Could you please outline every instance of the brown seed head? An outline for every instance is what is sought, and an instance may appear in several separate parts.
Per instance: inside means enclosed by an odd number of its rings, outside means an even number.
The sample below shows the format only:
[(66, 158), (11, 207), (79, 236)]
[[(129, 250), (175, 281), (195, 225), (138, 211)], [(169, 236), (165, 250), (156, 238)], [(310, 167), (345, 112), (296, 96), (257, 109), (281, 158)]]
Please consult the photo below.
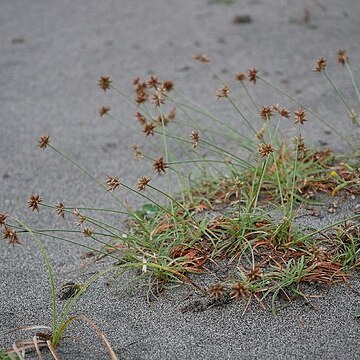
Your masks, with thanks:
[(150, 178), (148, 177), (142, 177), (138, 180), (137, 187), (139, 191), (144, 191), (147, 185), (150, 181)]
[(78, 221), (76, 223), (77, 226), (79, 226), (83, 224), (86, 220), (86, 217), (80, 213), (80, 212), (77, 208), (73, 210), (73, 213), (76, 217), (77, 215)]
[(305, 145), (304, 141), (304, 137), (301, 136), (301, 133), (299, 136), (295, 137), (294, 137), (293, 141), (295, 145), (295, 150), (297, 149), (298, 152), (305, 154), (308, 150)]
[(98, 85), (101, 89), (105, 91), (105, 92), (110, 89), (110, 86), (112, 82), (109, 77), (103, 77), (105, 76), (101, 77), (100, 78), (98, 82)]
[(157, 116), (154, 120), (155, 124), (160, 125), (162, 125), (167, 126), (169, 122), (175, 118), (176, 116), (176, 109), (175, 107), (168, 112), (168, 113), (163, 116)]
[(42, 199), (39, 194), (34, 194), (30, 196), (28, 200), (28, 207), (32, 209), (32, 211), (36, 210), (39, 211), (39, 205), (42, 201)]
[(146, 93), (147, 91), (148, 86), (146, 82), (140, 82), (140, 81), (136, 84), (135, 88), (135, 92), (138, 94), (144, 92)]
[(149, 97), (149, 94), (147, 92), (143, 91), (138, 91), (140, 92), (136, 92), (136, 95), (135, 100), (138, 105), (140, 105), (142, 103), (147, 101)]
[(139, 160), (144, 157), (143, 156), (143, 155), (141, 151), (137, 145), (136, 144), (132, 144), (134, 145), (131, 145), (131, 147), (134, 151), (135, 157), (138, 161)]
[(89, 228), (85, 228), (84, 227), (83, 232), (84, 237), (91, 237), (93, 233), (93, 231)]
[(241, 282), (238, 282), (232, 286), (231, 297), (233, 299), (237, 299), (244, 298), (249, 296), (249, 291), (246, 285)]
[(207, 291), (208, 291), (210, 297), (217, 299), (223, 295), (226, 291), (226, 289), (224, 285), (220, 283), (218, 283), (210, 286), (209, 287)]
[(272, 105), (272, 108), (279, 113), (280, 116), (288, 119), (290, 118), (290, 112), (287, 108), (283, 107), (282, 107), (278, 104), (274, 105)]
[(258, 144), (258, 151), (262, 158), (263, 158), (274, 152), (274, 149), (272, 145), (270, 144), (260, 143), (262, 144)]
[(235, 75), (235, 79), (239, 81), (244, 81), (247, 77), (245, 73), (240, 72), (236, 74)]
[(346, 55), (346, 51), (344, 49), (340, 49), (337, 54), (338, 56), (338, 62), (343, 65), (349, 61), (349, 57)]
[(228, 85), (225, 84), (221, 86), (217, 91), (217, 97), (218, 99), (224, 97), (228, 97), (229, 92), (229, 88)]
[(254, 281), (259, 279), (263, 276), (261, 268), (257, 267), (255, 267), (247, 273), (247, 277), (249, 281)]
[(175, 107), (171, 109), (167, 115), (170, 120), (173, 120), (176, 116), (176, 109)]
[(272, 108), (269, 106), (263, 106), (260, 112), (261, 118), (265, 121), (270, 120), (271, 116), (273, 116)]
[(154, 119), (154, 123), (157, 125), (162, 125), (167, 126), (169, 122), (169, 119), (167, 115), (162, 116), (160, 115), (155, 118)]
[(146, 123), (146, 119), (144, 115), (139, 112), (136, 112), (135, 116), (137, 120), (141, 125), (145, 125)]
[(194, 150), (197, 147), (200, 140), (199, 132), (196, 130), (192, 130), (191, 135), (192, 146)]
[(290, 117), (290, 111), (286, 108), (284, 107), (280, 109), (279, 113), (281, 117), (289, 119)]
[(173, 91), (174, 85), (175, 84), (171, 81), (165, 81), (162, 85), (162, 87), (165, 91), (170, 92), (172, 89)]
[(65, 208), (63, 204), (64, 203), (62, 203), (58, 201), (56, 205), (55, 204), (57, 214), (61, 217), (64, 218), (65, 216)]
[(165, 163), (162, 156), (160, 157), (154, 161), (153, 168), (154, 166), (155, 171), (159, 174), (167, 172), (164, 170), (169, 167), (168, 166), (166, 162)]
[(209, 63), (210, 61), (207, 55), (203, 54), (194, 54), (192, 57), (193, 59), (202, 63)]
[(4, 213), (0, 213), (0, 226), (6, 225), (6, 221), (8, 217), (8, 215)]
[(256, 84), (257, 76), (257, 74), (259, 70), (255, 68), (253, 68), (248, 70), (248, 77), (249, 81), (254, 83), (255, 84)]
[(110, 107), (102, 106), (99, 110), (99, 114), (101, 117), (108, 114), (110, 110)]
[(147, 137), (149, 135), (154, 135), (154, 129), (156, 128), (156, 124), (152, 122), (148, 122), (144, 124), (143, 129), (143, 131)]
[(113, 192), (120, 184), (119, 178), (116, 176), (107, 176), (107, 178), (106, 182), (107, 186), (108, 186), (107, 191), (111, 191)]
[(50, 135), (44, 135), (40, 137), (38, 141), (38, 146), (41, 148), (39, 149), (44, 149), (48, 146), (50, 139)]
[(157, 76), (151, 76), (151, 77), (147, 84), (148, 86), (148, 87), (156, 89), (158, 88), (158, 85), (160, 85), (160, 81), (159, 83)]
[(139, 160), (143, 158), (143, 155), (141, 151), (140, 150), (136, 150), (138, 151), (135, 151), (135, 157), (138, 161)]
[(277, 111), (278, 113), (280, 108), (281, 110), (281, 108), (280, 104), (273, 104), (272, 106), (273, 110)]
[(306, 115), (305, 111), (299, 108), (298, 110), (294, 112), (295, 118), (295, 124), (298, 123), (299, 123), (303, 125), (305, 121), (307, 121)]
[(5, 227), (3, 230), (3, 239), (8, 241), (9, 244), (14, 246), (20, 244), (21, 244), (18, 235), (16, 231), (11, 229), (11, 228), (5, 226)]
[(233, 189), (236, 190), (234, 189), (238, 189), (242, 188), (243, 184), (244, 186), (244, 182), (242, 181), (236, 176), (233, 180)]
[(358, 116), (355, 110), (354, 109), (350, 109), (348, 112), (349, 116), (353, 123), (354, 124), (358, 123)]
[(316, 72), (321, 72), (325, 70), (326, 68), (326, 59), (324, 57), (320, 57), (317, 61), (316, 64), (316, 68), (312, 70)]
[(256, 137), (260, 140), (262, 140), (264, 137), (265, 132), (267, 128), (267, 124), (265, 123), (264, 123), (260, 130), (256, 133)]
[(165, 103), (165, 101), (164, 92), (160, 91), (156, 91), (155, 94), (153, 94), (151, 98), (153, 103), (154, 103), (156, 107), (160, 107), (159, 106)]
[(300, 134), (299, 136), (295, 136), (293, 139), (294, 144), (298, 147), (301, 146), (301, 147), (304, 146), (304, 137)]

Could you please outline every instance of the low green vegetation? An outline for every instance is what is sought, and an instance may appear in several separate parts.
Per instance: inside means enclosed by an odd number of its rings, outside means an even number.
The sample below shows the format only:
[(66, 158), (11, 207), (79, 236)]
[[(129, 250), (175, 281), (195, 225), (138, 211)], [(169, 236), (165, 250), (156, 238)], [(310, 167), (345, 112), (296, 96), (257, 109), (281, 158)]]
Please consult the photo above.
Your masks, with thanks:
[[(169, 177), (168, 185), (164, 188), (156, 185), (152, 175), (146, 174), (139, 178), (135, 187), (123, 182), (118, 174), (111, 174), (105, 179), (98, 179), (84, 166), (57, 147), (48, 134), (39, 138), (39, 149), (48, 148), (71, 163), (116, 201), (118, 208), (89, 208), (46, 203), (39, 194), (31, 194), (28, 204), (32, 211), (55, 211), (59, 217), (75, 217), (76, 229), (32, 229), (3, 212), (0, 216), (4, 239), (14, 246), (20, 244), (22, 235), (29, 234), (38, 244), (50, 275), (53, 303), (53, 326), (46, 339), (39, 339), (55, 351), (68, 324), (76, 319), (69, 314), (77, 300), (96, 279), (112, 270), (116, 277), (128, 271), (142, 284), (147, 283), (147, 299), (155, 299), (164, 290), (180, 284), (190, 286), (205, 302), (200, 308), (237, 301), (243, 304), (243, 312), (254, 302), (264, 309), (269, 309), (275, 314), (278, 299), (292, 301), (298, 298), (310, 301), (311, 296), (306, 289), (313, 284), (325, 286), (347, 282), (352, 272), (360, 269), (360, 250), (359, 209), (354, 208), (346, 218), (337, 219), (321, 228), (311, 228), (301, 220), (305, 217), (317, 217), (321, 211), (330, 214), (337, 213), (339, 202), (357, 199), (360, 193), (360, 159), (357, 139), (348, 138), (319, 115), (280, 88), (261, 76), (261, 72), (256, 68), (234, 75), (239, 87), (233, 90), (223, 82), (216, 94), (218, 101), (227, 101), (250, 134), (245, 136), (243, 132), (191, 101), (182, 100), (183, 96), (175, 91), (173, 82), (159, 80), (155, 75), (146, 81), (136, 78), (133, 83), (135, 96), (128, 96), (106, 76), (100, 78), (98, 85), (104, 91), (114, 91), (134, 105), (136, 121), (127, 125), (141, 130), (146, 138), (155, 138), (155, 156), (134, 144), (135, 161), (151, 161), (155, 175)], [(48, 237), (86, 247), (86, 256), (94, 261), (106, 257), (112, 260), (112, 265), (70, 294), (69, 306), (58, 317), (55, 280), (40, 237)], [(359, 121), (353, 103), (360, 105), (359, 91), (345, 51), (339, 50), (338, 61), (348, 74), (355, 93), (354, 99), (346, 99), (326, 70), (327, 63), (323, 57), (318, 60), (314, 71), (323, 76), (343, 104), (356, 133), (359, 129)], [(341, 156), (328, 149), (310, 149), (303, 134), (313, 121), (319, 121), (342, 139), (352, 151), (352, 157)], [(247, 84), (268, 86), (293, 104), (289, 109), (278, 104), (258, 105)], [(123, 198), (127, 192), (142, 197), (144, 205), (134, 211)], [(104, 221), (101, 214), (110, 214), (127, 216), (126, 225)], [(124, 123), (106, 105), (99, 110), (100, 116)], [(289, 142), (282, 134), (283, 124), (294, 126), (294, 136)], [(207, 55), (198, 54), (193, 57), (214, 73)], [(106, 339), (96, 330), (112, 357), (116, 357)], [(203, 125), (199, 118), (214, 122), (218, 127)], [(72, 236), (82, 234), (87, 242), (79, 243)], [(210, 275), (205, 286), (198, 279), (206, 274)], [(196, 311), (199, 307), (186, 306), (183, 311)], [(330, 204), (326, 209), (316, 206), (326, 202)], [(175, 191), (174, 181), (180, 185)]]

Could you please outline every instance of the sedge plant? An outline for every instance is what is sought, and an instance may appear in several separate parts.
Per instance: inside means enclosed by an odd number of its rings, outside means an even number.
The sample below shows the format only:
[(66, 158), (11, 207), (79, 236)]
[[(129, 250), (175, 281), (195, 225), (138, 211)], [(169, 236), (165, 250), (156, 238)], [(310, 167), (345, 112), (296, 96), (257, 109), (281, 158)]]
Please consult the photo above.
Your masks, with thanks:
[[(133, 82), (134, 95), (127, 95), (106, 75), (99, 79), (98, 85), (104, 92), (113, 91), (133, 105), (136, 122), (130, 124), (136, 131), (139, 127), (147, 139), (154, 139), (155, 154), (142, 150), (138, 144), (132, 146), (137, 161), (151, 161), (155, 175), (168, 177), (168, 185), (166, 189), (156, 185), (149, 174), (140, 177), (135, 186), (123, 182), (118, 174), (113, 174), (105, 179), (98, 179), (83, 165), (55, 145), (49, 134), (41, 136), (38, 144), (41, 150), (48, 148), (71, 163), (99, 188), (107, 192), (116, 202), (118, 208), (95, 208), (80, 206), (66, 206), (60, 202), (54, 205), (45, 203), (39, 194), (31, 194), (28, 204), (30, 209), (37, 211), (41, 208), (55, 211), (59, 217), (72, 216), (76, 218), (77, 229), (30, 229), (20, 222), (10, 223), (7, 214), (1, 212), (0, 219), (4, 239), (14, 246), (20, 244), (19, 233), (27, 233), (36, 240), (39, 235), (85, 247), (96, 260), (104, 256), (116, 261), (111, 267), (119, 273), (136, 270), (139, 281), (145, 281), (151, 294), (156, 297), (166, 288), (180, 284), (189, 285), (211, 305), (245, 298), (245, 311), (253, 298), (263, 308), (270, 307), (275, 314), (276, 299), (282, 294), (289, 301), (295, 297), (310, 298), (302, 289), (304, 283), (335, 284), (348, 281), (349, 271), (359, 269), (359, 213), (318, 229), (305, 229), (298, 220), (300, 211), (322, 203), (319, 192), (334, 198), (346, 193), (353, 198), (360, 196), (360, 179), (358, 145), (316, 112), (300, 102), (286, 91), (263, 77), (258, 69), (253, 68), (246, 72), (238, 72), (234, 78), (241, 85), (233, 92), (223, 79), (216, 95), (217, 101), (227, 101), (239, 120), (251, 135), (247, 136), (218, 116), (203, 108), (176, 90), (172, 81), (161, 81), (154, 74), (146, 82), (137, 77)], [(341, 157), (327, 149), (310, 149), (305, 142), (306, 126), (316, 119), (335, 132), (353, 151), (353, 158)], [(337, 62), (348, 72), (356, 97), (357, 105), (351, 105), (326, 70), (326, 59), (319, 58), (314, 71), (322, 74), (348, 113), (354, 132), (359, 131), (359, 122), (355, 108), (360, 106), (359, 90), (346, 52), (340, 49)], [(248, 85), (265, 84), (292, 103), (292, 109), (276, 104), (259, 105)], [(67, 309), (59, 321), (54, 317), (50, 343), (54, 348), (58, 345), (63, 332), (72, 320)], [(294, 122), (296, 135), (291, 142), (285, 140), (281, 133), (282, 121)], [(142, 198), (145, 203), (141, 209), (134, 210), (123, 198), (126, 191)], [(128, 219), (126, 228), (102, 219), (103, 214), (125, 215)], [(42, 245), (38, 243), (50, 275), (53, 300), (53, 313), (57, 314), (54, 296), (54, 279)], [(99, 111), (100, 116), (122, 123), (122, 119), (113, 114), (109, 106), (102, 106)], [(195, 274), (215, 275), (216, 281), (206, 286), (200, 285)], [(196, 54), (193, 59), (205, 65), (211, 73), (215, 73), (206, 54)], [(80, 243), (65, 234), (82, 234), (87, 241)], [(217, 127), (203, 126), (203, 119), (213, 122)], [(179, 186), (178, 191), (174, 191), (174, 177)], [(84, 286), (76, 296), (80, 296), (88, 287)], [(105, 270), (95, 277), (105, 276)], [(218, 270), (225, 267), (225, 275)]]

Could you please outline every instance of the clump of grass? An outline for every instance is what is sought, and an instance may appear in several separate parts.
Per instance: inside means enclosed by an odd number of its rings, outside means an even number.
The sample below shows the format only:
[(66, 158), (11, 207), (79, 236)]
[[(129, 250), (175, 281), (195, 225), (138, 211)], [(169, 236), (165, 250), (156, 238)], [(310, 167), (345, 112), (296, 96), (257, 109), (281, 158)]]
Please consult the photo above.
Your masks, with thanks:
[[(147, 82), (137, 78), (133, 81), (134, 97), (127, 96), (106, 76), (101, 77), (97, 85), (104, 91), (114, 91), (134, 105), (136, 120), (146, 138), (156, 138), (154, 155), (142, 151), (138, 145), (133, 145), (136, 160), (151, 161), (155, 175), (169, 177), (168, 190), (154, 185), (153, 175), (145, 174), (132, 186), (122, 181), (119, 175), (113, 174), (102, 180), (95, 177), (88, 169), (56, 146), (48, 134), (41, 136), (38, 144), (41, 150), (48, 148), (71, 163), (116, 201), (118, 208), (95, 208), (46, 203), (39, 194), (31, 194), (28, 204), (32, 211), (51, 209), (61, 217), (72, 216), (76, 219), (77, 230), (63, 229), (30, 229), (20, 222), (12, 222), (5, 213), (0, 214), (4, 239), (14, 246), (20, 244), (19, 234), (28, 233), (40, 244), (39, 236), (49, 237), (85, 247), (95, 260), (105, 256), (116, 261), (111, 268), (121, 274), (126, 271), (135, 271), (139, 280), (147, 280), (148, 298), (157, 297), (165, 288), (186, 283), (207, 300), (201, 309), (239, 300), (246, 299), (245, 311), (254, 299), (261, 307), (276, 310), (276, 299), (282, 296), (290, 301), (300, 296), (307, 301), (311, 298), (303, 289), (304, 285), (316, 283), (327, 285), (347, 282), (350, 270), (359, 269), (359, 213), (318, 229), (304, 228), (299, 219), (301, 209), (321, 203), (318, 193), (334, 197), (344, 194), (356, 198), (360, 192), (359, 156), (357, 146), (339, 130), (333, 128), (324, 118), (266, 79), (262, 78), (259, 70), (254, 68), (246, 72), (236, 73), (235, 78), (251, 106), (246, 103), (224, 82), (214, 94), (219, 101), (227, 101), (252, 135), (247, 136), (191, 101), (180, 100), (184, 97), (175, 91), (173, 81), (160, 81), (154, 74)], [(319, 150), (309, 148), (302, 133), (316, 119), (331, 129), (354, 150), (353, 159), (342, 157), (326, 149)], [(293, 102), (292, 110), (277, 104), (258, 105), (247, 86), (246, 79), (255, 86), (262, 82)], [(321, 73), (344, 105), (355, 129), (360, 128), (356, 112), (326, 71), (326, 59), (320, 57), (313, 71)], [(54, 315), (53, 327), (48, 339), (53, 347), (58, 346), (64, 329), (76, 317), (69, 317), (69, 308), (59, 323)], [(338, 62), (346, 68), (360, 105), (359, 91), (345, 51), (338, 52)], [(145, 203), (141, 209), (133, 210), (122, 198), (125, 191), (142, 198)], [(128, 216), (127, 228), (102, 220), (101, 214), (119, 214)], [(294, 124), (296, 135), (290, 142), (280, 135), (283, 121)], [(99, 115), (120, 122), (107, 105), (99, 109)], [(193, 57), (215, 74), (206, 55), (198, 54)], [(56, 309), (54, 280), (49, 263), (44, 256), (50, 274), (54, 314)], [(205, 272), (217, 280), (205, 286), (197, 279)], [(218, 131), (202, 125), (199, 116), (218, 124)], [(87, 241), (81, 244), (70, 237), (81, 233)], [(238, 152), (219, 144), (219, 137), (222, 143), (237, 144)], [(174, 176), (179, 185), (179, 191), (173, 191)], [(73, 306), (78, 296), (85, 291), (85, 286), (74, 296)], [(180, 125), (175, 127), (180, 113)]]
[[(70, 294), (68, 294), (70, 299), (58, 315), (57, 298), (54, 273), (45, 248), (40, 240), (30, 228), (18, 220), (17, 222), (24, 231), (27, 231), (36, 243), (43, 258), (48, 272), (51, 292), (53, 321), (51, 327), (41, 325), (23, 326), (11, 330), (8, 332), (27, 331), (35, 331), (35, 335), (30, 339), (16, 340), (13, 344), (12, 348), (5, 351), (9, 358), (20, 359), (25, 359), (26, 350), (31, 349), (35, 349), (40, 360), (42, 358), (41, 351), (42, 348), (48, 348), (51, 354), (55, 360), (59, 358), (56, 349), (64, 338), (64, 333), (72, 322), (77, 321), (84, 322), (95, 331), (97, 336), (101, 339), (109, 353), (110, 359), (118, 359), (110, 344), (103, 333), (93, 321), (84, 315), (74, 315), (70, 316), (69, 314), (79, 298), (93, 282), (113, 269), (109, 268), (105, 269), (94, 276), (87, 280), (85, 284), (79, 285), (74, 284), (75, 286)], [(37, 209), (41, 199), (39, 195), (32, 195), (29, 200), (29, 205), (33, 210)], [(65, 337), (72, 338), (70, 335)], [(2, 216), (4, 220), (4, 213)]]

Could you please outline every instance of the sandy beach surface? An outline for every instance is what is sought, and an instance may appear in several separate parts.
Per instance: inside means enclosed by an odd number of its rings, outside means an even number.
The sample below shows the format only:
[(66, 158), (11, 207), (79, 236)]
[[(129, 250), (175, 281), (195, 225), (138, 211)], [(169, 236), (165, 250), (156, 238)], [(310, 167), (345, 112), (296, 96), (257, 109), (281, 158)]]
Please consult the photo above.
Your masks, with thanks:
[[(87, 166), (99, 179), (115, 173), (126, 183), (135, 184), (138, 177), (149, 173), (148, 163), (134, 161), (129, 145), (143, 142), (144, 134), (133, 132), (126, 122), (133, 122), (135, 109), (113, 91), (105, 94), (97, 86), (98, 77), (109, 75), (119, 88), (130, 94), (132, 80), (137, 76), (147, 78), (152, 74), (174, 81), (177, 90), (207, 107), (219, 112), (233, 125), (237, 122), (232, 109), (216, 99), (216, 90), (222, 83), (191, 58), (194, 53), (206, 53), (211, 59), (211, 64), (223, 78), (233, 78), (234, 73), (256, 67), (268, 78), (283, 86), (325, 117), (348, 138), (354, 137), (345, 109), (323, 77), (311, 71), (320, 55), (327, 58), (329, 71), (345, 93), (351, 93), (351, 81), (336, 60), (337, 50), (343, 48), (348, 51), (354, 73), (360, 75), (360, 0), (238, 0), (233, 2), (204, 0), (60, 0), (0, 0), (0, 210), (19, 218), (36, 228), (72, 227), (73, 218), (62, 221), (49, 212), (31, 213), (26, 207), (29, 194), (39, 192), (47, 203), (55, 204), (57, 200), (80, 206), (115, 206), (106, 192), (100, 191), (71, 165), (51, 151), (39, 151), (36, 140), (43, 134), (51, 134), (52, 142)], [(181, 311), (192, 299), (190, 289), (183, 287), (163, 293), (157, 301), (148, 303), (142, 293), (118, 293), (122, 280), (109, 286), (107, 276), (101, 279), (82, 297), (74, 311), (89, 317), (103, 330), (120, 359), (360, 359), (359, 320), (353, 315), (360, 304), (360, 274), (355, 273), (349, 285), (321, 289), (316, 293), (324, 296), (312, 299), (311, 303), (279, 301), (277, 317), (253, 303), (242, 317), (244, 303), (240, 302), (196, 312)], [(22, 245), (14, 248), (0, 241), (0, 348), (5, 348), (26, 334), (5, 334), (6, 330), (25, 325), (51, 325), (51, 302), (48, 278), (44, 264), (34, 241), (27, 237), (22, 240)], [(84, 249), (54, 240), (43, 240), (55, 270), (58, 285), (67, 280), (82, 281), (107, 261), (82, 270)], [(107, 359), (108, 355), (90, 329), (80, 323), (70, 327), (68, 334), (79, 338), (80, 342), (64, 341), (59, 348), (60, 359)], [(315, 119), (309, 118), (303, 133), (310, 145), (350, 152), (345, 143)], [(360, 199), (347, 199), (333, 215), (325, 211), (318, 227), (352, 213)], [(264, 104), (282, 103), (283, 99), (266, 86), (257, 83), (254, 92)], [(107, 104), (122, 119), (123, 125), (99, 117), (98, 108)], [(143, 200), (129, 195), (126, 199), (135, 207), (140, 206)], [(166, 181), (165, 176), (153, 180), (161, 187)], [(25, 359), (38, 358), (32, 352)], [(44, 360), (52, 357), (44, 352)]]

